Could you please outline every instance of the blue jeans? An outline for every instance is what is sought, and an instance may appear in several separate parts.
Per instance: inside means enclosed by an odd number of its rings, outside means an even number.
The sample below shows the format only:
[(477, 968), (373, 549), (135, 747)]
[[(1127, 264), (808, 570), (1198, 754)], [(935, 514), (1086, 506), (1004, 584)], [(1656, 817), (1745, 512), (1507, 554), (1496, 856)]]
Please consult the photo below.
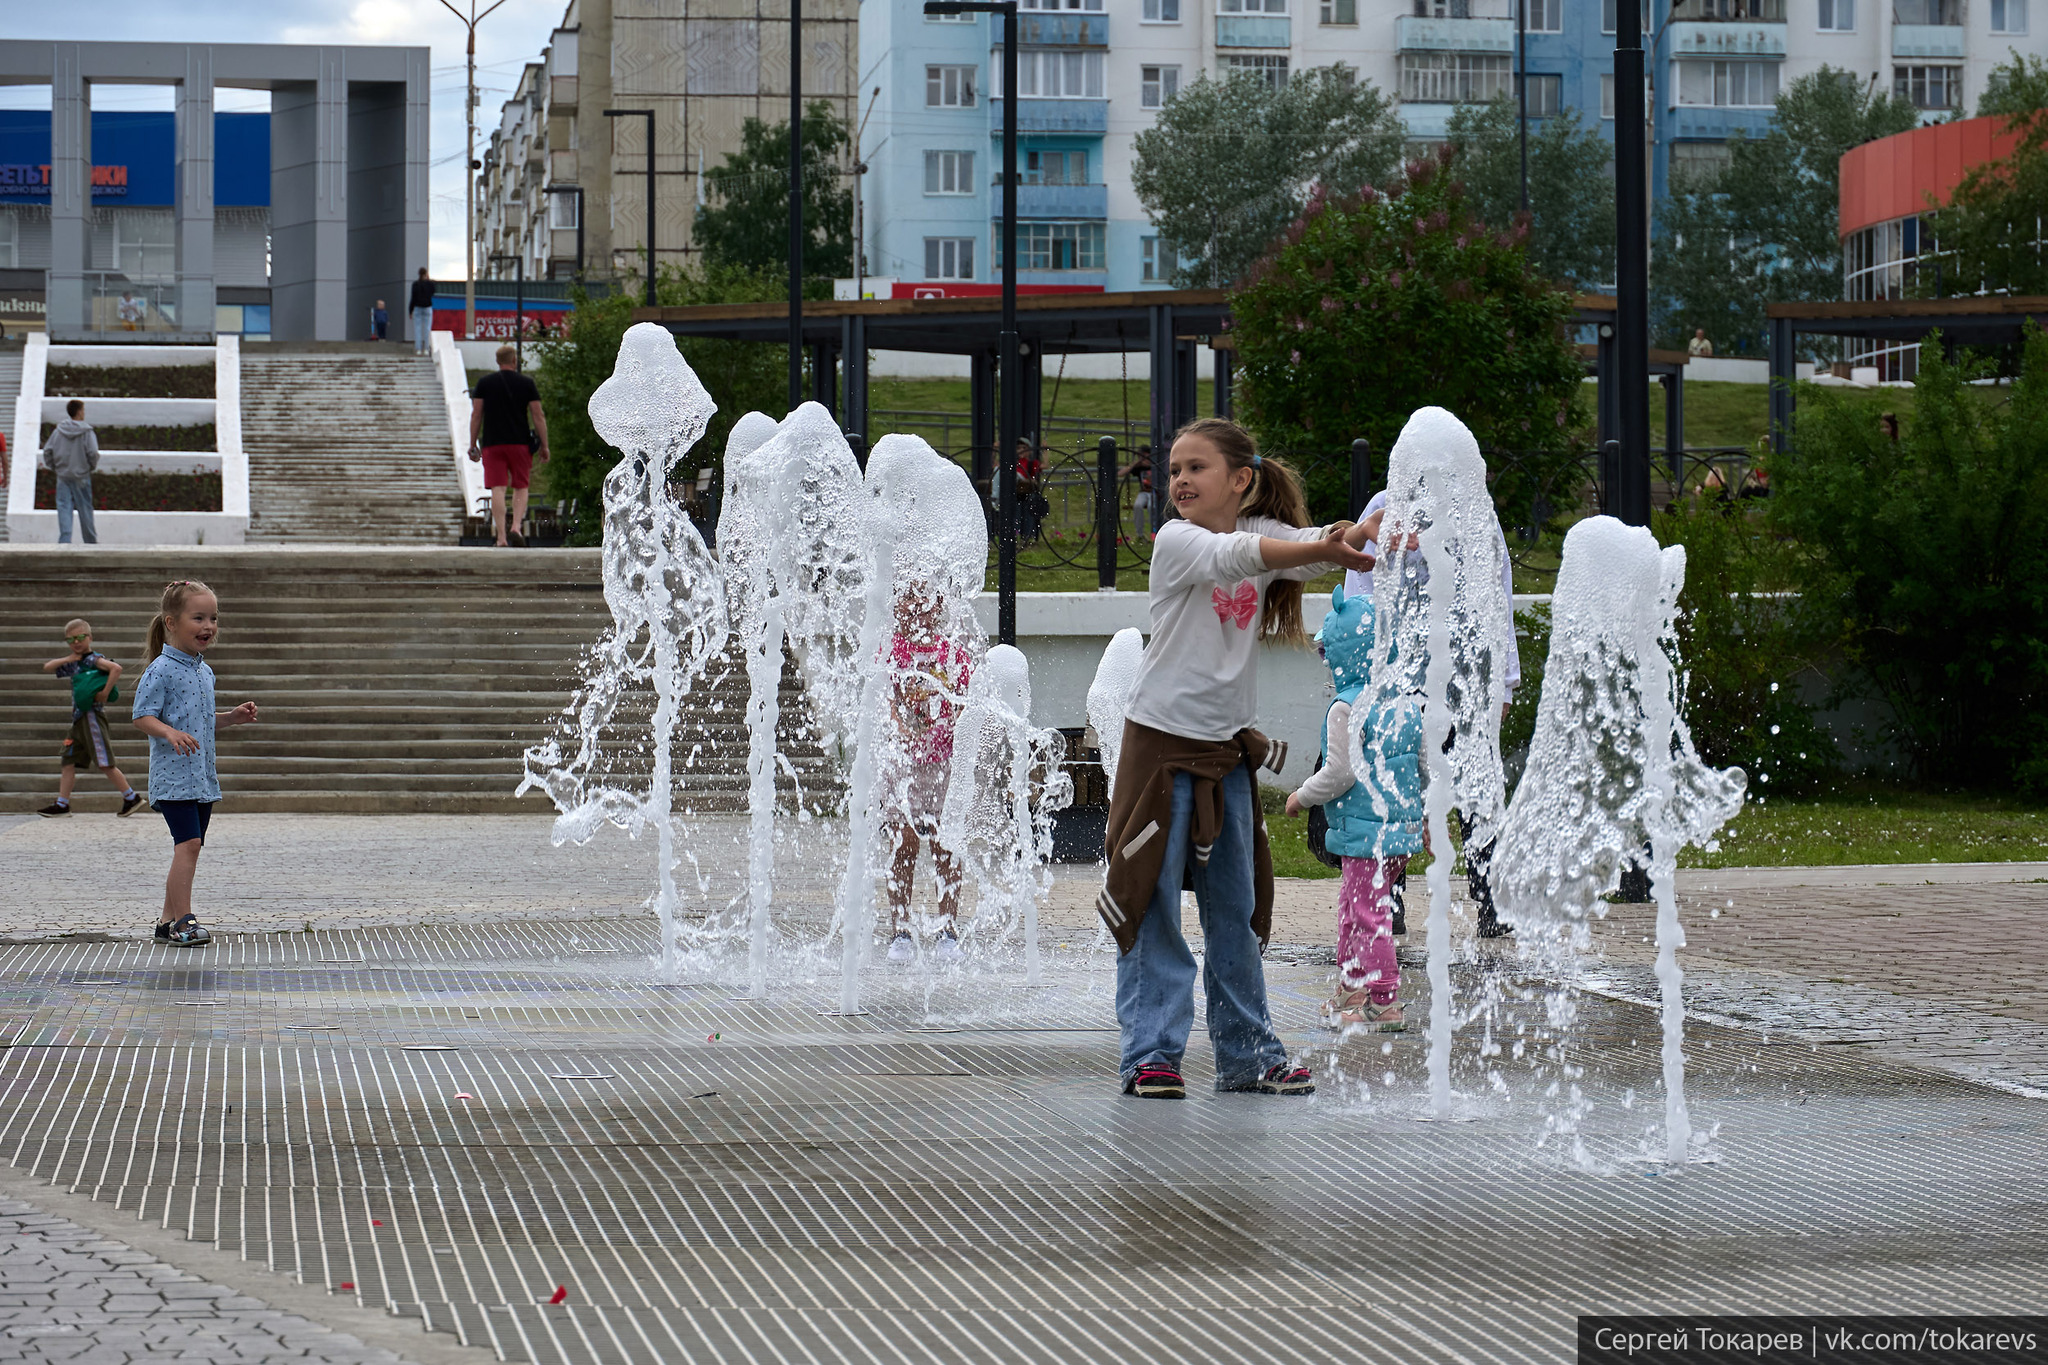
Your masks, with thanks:
[(90, 544), (97, 544), (90, 476), (76, 482), (60, 478), (56, 480), (55, 499), (58, 528), (58, 544), (69, 544), (72, 538), (71, 527), (73, 510), (77, 512), (83, 542)]
[(411, 312), (416, 354), (424, 355), (429, 353), (433, 319), (433, 308), (413, 308)]
[[(1223, 780), (1225, 818), (1206, 867), (1193, 866), (1192, 876), (1205, 943), (1203, 978), (1218, 1090), (1242, 1089), (1287, 1057), (1270, 1021), (1259, 942), (1250, 925), (1255, 905), (1252, 865), (1255, 809), (1251, 770), (1242, 765)], [(1193, 780), (1188, 773), (1175, 774), (1171, 822), (1159, 879), (1131, 951), (1118, 959), (1116, 1003), (1121, 1030), (1121, 1075), (1127, 1081), (1141, 1065), (1160, 1064), (1180, 1068), (1193, 1022), (1195, 960), (1180, 927), (1183, 868), (1189, 862)]]

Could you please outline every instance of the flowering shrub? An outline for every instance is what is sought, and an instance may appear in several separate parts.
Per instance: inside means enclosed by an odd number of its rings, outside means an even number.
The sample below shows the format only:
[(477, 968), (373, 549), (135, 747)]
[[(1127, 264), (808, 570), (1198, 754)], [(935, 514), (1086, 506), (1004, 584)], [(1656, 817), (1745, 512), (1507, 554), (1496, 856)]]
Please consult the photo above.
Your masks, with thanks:
[(1278, 450), (1337, 450), (1364, 436), (1382, 460), (1414, 408), (1432, 404), (1449, 409), (1471, 428), (1483, 449), (1519, 451), (1518, 471), (1541, 478), (1546, 455), (1560, 466), (1572, 460), (1590, 419), (1581, 383), (1586, 371), (1570, 334), (1573, 298), (1530, 270), (1524, 223), (1505, 231), (1488, 230), (1474, 218), (1463, 188), (1438, 156), (1409, 163), (1403, 183), (1390, 194), (1371, 189), (1336, 203), (1318, 193), (1233, 298), (1234, 330), (1243, 383), (1243, 414), (1265, 443)]
[[(223, 509), (221, 472), (215, 470), (186, 473), (100, 471), (92, 476), (93, 503), (95, 511), (178, 511), (219, 512)], [(55, 509), (55, 476), (48, 470), (37, 470), (35, 506), (42, 511)]]

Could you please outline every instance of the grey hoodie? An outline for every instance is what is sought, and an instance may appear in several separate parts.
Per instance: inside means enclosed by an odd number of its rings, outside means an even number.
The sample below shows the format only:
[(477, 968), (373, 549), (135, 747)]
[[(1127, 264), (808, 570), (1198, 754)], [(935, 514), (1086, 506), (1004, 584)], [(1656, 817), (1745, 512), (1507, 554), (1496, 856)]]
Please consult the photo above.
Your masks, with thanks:
[(83, 421), (67, 417), (58, 423), (42, 454), (42, 465), (54, 471), (57, 479), (74, 482), (87, 480), (97, 467), (100, 452), (94, 427)]

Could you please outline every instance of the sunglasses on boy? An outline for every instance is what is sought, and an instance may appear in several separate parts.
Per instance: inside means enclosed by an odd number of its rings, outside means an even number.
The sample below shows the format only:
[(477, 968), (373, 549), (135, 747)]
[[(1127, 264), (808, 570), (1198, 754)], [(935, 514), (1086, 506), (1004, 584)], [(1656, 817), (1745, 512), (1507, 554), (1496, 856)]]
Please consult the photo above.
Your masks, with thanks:
[(76, 643), (88, 641), (93, 637), (88, 633), (65, 636), (67, 643)]

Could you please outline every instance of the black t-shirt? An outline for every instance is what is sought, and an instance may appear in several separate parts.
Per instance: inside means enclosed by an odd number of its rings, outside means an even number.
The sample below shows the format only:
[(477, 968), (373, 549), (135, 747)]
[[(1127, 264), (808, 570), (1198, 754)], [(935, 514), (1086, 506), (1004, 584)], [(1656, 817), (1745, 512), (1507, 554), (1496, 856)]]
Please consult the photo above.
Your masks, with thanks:
[(514, 445), (528, 445), (531, 429), (528, 413), (528, 403), (538, 401), (540, 396), (536, 385), (530, 378), (516, 371), (500, 369), (479, 381), (473, 395), (484, 403), (480, 446)]
[(415, 280), (410, 288), (409, 309), (432, 308), (434, 301), (435, 283), (428, 279)]

